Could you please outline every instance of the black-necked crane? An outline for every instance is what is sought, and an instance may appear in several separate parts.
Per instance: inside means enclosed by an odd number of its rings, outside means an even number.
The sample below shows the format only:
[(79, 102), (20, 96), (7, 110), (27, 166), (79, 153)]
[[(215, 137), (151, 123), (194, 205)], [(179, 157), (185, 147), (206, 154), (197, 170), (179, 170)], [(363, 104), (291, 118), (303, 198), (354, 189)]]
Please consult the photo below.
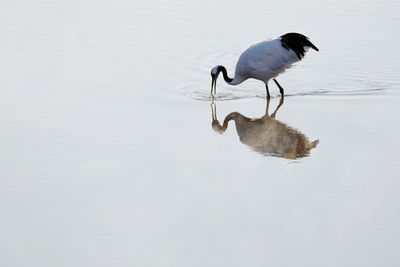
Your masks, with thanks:
[(277, 76), (282, 73), (304, 57), (309, 48), (319, 51), (317, 47), (309, 41), (308, 37), (298, 33), (287, 33), (275, 39), (258, 43), (251, 46), (241, 54), (235, 68), (235, 75), (232, 79), (228, 76), (226, 68), (220, 64), (211, 69), (212, 80), (211, 89), (211, 94), (213, 98), (216, 93), (216, 84), (218, 75), (222, 72), (225, 81), (231, 85), (237, 85), (250, 78), (252, 78), (263, 81), (266, 87), (267, 98), (270, 98), (268, 83), (270, 79), (273, 79), (280, 91), (281, 96), (284, 96), (284, 90), (275, 78)]

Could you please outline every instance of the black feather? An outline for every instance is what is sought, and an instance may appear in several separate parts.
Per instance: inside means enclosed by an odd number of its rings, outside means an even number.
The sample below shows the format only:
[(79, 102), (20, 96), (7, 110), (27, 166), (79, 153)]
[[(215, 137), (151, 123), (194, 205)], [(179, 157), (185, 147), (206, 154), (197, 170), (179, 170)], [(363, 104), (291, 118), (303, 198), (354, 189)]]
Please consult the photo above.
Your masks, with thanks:
[(299, 59), (300, 61), (304, 55), (305, 51), (304, 47), (310, 47), (317, 51), (319, 51), (319, 49), (313, 44), (309, 41), (308, 37), (298, 33), (288, 33), (281, 36), (281, 44), (285, 49), (290, 50), (289, 49), (294, 51)]

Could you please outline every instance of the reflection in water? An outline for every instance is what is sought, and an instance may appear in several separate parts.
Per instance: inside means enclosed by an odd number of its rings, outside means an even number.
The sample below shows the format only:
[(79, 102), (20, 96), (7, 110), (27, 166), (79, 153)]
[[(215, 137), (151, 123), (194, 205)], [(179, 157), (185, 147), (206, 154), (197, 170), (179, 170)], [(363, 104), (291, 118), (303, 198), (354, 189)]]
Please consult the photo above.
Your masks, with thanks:
[(281, 98), (279, 104), (275, 110), (271, 115), (268, 114), (269, 104), (270, 102), (267, 98), (266, 108), (266, 112), (263, 117), (254, 119), (248, 118), (237, 112), (232, 112), (225, 117), (222, 127), (217, 119), (216, 110), (216, 106), (213, 101), (211, 105), (212, 113), (212, 128), (217, 132), (222, 133), (226, 130), (230, 120), (234, 120), (235, 122), (237, 133), (241, 142), (249, 146), (253, 149), (265, 155), (275, 156), (290, 159), (294, 159), (308, 156), (311, 149), (315, 148), (319, 142), (318, 140), (311, 142), (308, 139), (303, 133), (275, 119), (276, 113), (283, 103), (283, 98)]

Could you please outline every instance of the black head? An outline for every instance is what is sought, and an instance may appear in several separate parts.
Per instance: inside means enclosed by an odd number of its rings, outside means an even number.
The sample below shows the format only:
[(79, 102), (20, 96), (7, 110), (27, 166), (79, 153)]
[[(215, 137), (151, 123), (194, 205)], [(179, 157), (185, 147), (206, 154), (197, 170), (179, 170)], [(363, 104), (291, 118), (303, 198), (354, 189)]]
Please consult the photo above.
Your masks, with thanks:
[(222, 71), (223, 67), (224, 66), (218, 65), (211, 69), (212, 84), (211, 85), (211, 96), (214, 97), (216, 93), (216, 83), (219, 73)]
[(212, 78), (217, 79), (220, 72), (222, 71), (223, 67), (224, 66), (218, 65), (214, 67), (211, 70), (211, 74)]

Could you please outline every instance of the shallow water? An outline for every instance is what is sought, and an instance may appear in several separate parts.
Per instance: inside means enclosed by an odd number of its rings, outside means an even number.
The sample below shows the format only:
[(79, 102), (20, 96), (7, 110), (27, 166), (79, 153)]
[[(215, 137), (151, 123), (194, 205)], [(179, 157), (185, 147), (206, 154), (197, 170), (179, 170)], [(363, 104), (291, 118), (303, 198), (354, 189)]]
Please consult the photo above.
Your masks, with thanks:
[[(400, 147), (399, 107), (400, 93), (400, 37), (399, 1), (329, 1), (322, 5), (317, 1), (298, 2), (292, 1), (198, 1), (151, 2), (107, 1), (40, 1), (4, 2), (0, 11), (0, 72), (0, 139), (2, 148), (0, 152), (0, 257), (4, 266), (373, 266), (396, 266), (400, 264), (398, 253), (400, 212), (398, 151)], [(321, 52), (310, 51), (303, 61), (278, 78), (287, 95), (275, 115), (276, 122), (265, 116), (267, 103), (263, 83), (251, 80), (232, 88), (219, 79), (215, 101), (210, 99), (211, 67), (223, 63), (232, 74), (238, 55), (251, 44), (264, 39), (273, 38), (289, 31), (301, 32), (308, 36)], [(259, 134), (260, 128), (278, 125), (280, 136), (293, 135), (310, 142), (320, 141), (305, 154), (283, 153), (276, 136)], [(231, 120), (223, 134), (211, 124), (216, 118), (222, 127), (225, 116), (233, 112), (248, 118), (251, 123), (243, 127)], [(279, 104), (278, 89), (271, 83), (270, 90), (273, 97), (269, 104), (269, 116)]]

